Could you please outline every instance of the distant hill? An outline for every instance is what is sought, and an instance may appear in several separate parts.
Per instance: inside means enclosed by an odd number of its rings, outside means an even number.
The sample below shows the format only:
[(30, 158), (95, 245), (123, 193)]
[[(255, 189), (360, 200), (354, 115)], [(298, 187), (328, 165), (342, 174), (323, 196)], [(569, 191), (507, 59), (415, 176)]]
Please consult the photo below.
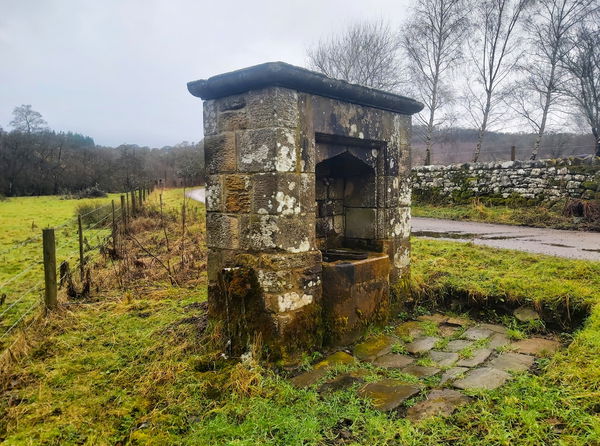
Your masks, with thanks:
[[(446, 164), (467, 162), (471, 160), (473, 151), (477, 140), (477, 130), (466, 128), (443, 129), (437, 136), (433, 147), (432, 164)], [(516, 146), (516, 160), (528, 160), (536, 137), (534, 133), (512, 133), (490, 132), (486, 134), (479, 161), (485, 162), (510, 160), (511, 146)], [(591, 155), (594, 151), (594, 141), (591, 134), (560, 133), (546, 134), (538, 158), (557, 158), (578, 155)], [(425, 157), (424, 126), (414, 125), (413, 129), (412, 144), (412, 153), (413, 165), (422, 165)]]

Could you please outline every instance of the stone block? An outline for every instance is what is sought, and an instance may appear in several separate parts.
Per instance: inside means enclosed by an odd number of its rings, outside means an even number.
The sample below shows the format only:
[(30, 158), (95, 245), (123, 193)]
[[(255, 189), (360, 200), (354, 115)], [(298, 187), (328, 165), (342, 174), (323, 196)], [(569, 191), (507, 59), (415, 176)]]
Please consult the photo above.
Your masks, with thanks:
[(214, 100), (206, 100), (203, 104), (203, 123), (204, 133), (205, 137), (214, 135), (218, 133), (217, 124), (217, 107)]
[(228, 132), (215, 135), (205, 136), (204, 143), (206, 171), (208, 175), (230, 172), (236, 171), (236, 138), (234, 132)]
[(385, 236), (382, 238), (395, 239), (406, 239), (410, 237), (411, 227), (411, 211), (410, 207), (396, 207), (394, 208), (388, 208), (384, 210), (385, 218), (383, 221), (384, 228), (380, 232)]
[(407, 399), (419, 393), (421, 389), (416, 386), (406, 384), (400, 380), (384, 379), (384, 380), (367, 384), (359, 390), (359, 395), (371, 400), (373, 405), (377, 410), (384, 411), (389, 411), (395, 409)]
[(278, 87), (271, 87), (260, 90), (250, 91), (246, 97), (247, 105), (248, 120), (251, 128), (275, 127), (274, 126), (294, 129), (299, 125), (300, 116), (298, 102), (298, 94), (296, 91)]
[(249, 213), (251, 208), (250, 198), (251, 196), (251, 188), (250, 177), (247, 175), (223, 175), (224, 193), (224, 206), (227, 213)]
[(217, 121), (218, 123), (218, 131), (222, 133), (225, 132), (234, 132), (240, 130), (244, 130), (249, 128), (248, 116), (245, 110), (244, 109), (240, 110), (234, 110), (219, 112)]
[(378, 179), (382, 184), (381, 188), (382, 190), (380, 197), (380, 207), (384, 207), (391, 208), (400, 206), (401, 207), (409, 207), (411, 204), (411, 192), (412, 194), (410, 178), (398, 176), (397, 177), (383, 176)]
[(291, 216), (313, 211), (315, 206), (314, 200), (309, 202), (302, 195), (305, 191), (303, 188), (303, 180), (299, 174), (267, 173), (254, 175), (252, 180), (253, 186), (252, 212), (259, 214), (269, 214), (276, 215)]
[(307, 252), (315, 249), (315, 237), (314, 214), (310, 214), (306, 216), (298, 216), (288, 217), (272, 215), (250, 215), (248, 226), (244, 228), (241, 237), (245, 246), (250, 250), (258, 251), (263, 250), (278, 249), (294, 253)]
[(209, 212), (206, 217), (207, 239), (207, 247), (211, 248), (232, 249), (238, 249), (240, 245), (240, 220), (238, 217), (225, 214)]
[(219, 112), (232, 111), (240, 110), (246, 107), (247, 97), (247, 93), (242, 94), (234, 95), (221, 98), (218, 99), (217, 103), (217, 107)]
[(297, 164), (297, 144), (295, 135), (292, 130), (288, 129), (274, 127), (254, 129), (238, 132), (238, 167), (241, 172), (292, 172), (296, 170)]
[(322, 179), (318, 179), (315, 183), (315, 199), (318, 200), (326, 200), (327, 198), (328, 188), (324, 181)]
[(277, 271), (283, 269), (290, 270), (308, 267), (317, 266), (320, 270), (321, 266), (322, 256), (320, 251), (313, 250), (299, 253), (264, 253), (259, 255), (259, 263), (260, 267)]
[(346, 178), (344, 192), (344, 202), (347, 207), (371, 207), (373, 208), (377, 206), (376, 199), (376, 187), (375, 176), (371, 176), (361, 177), (355, 176)]
[(219, 211), (223, 211), (223, 201), (222, 196), (223, 192), (222, 177), (221, 175), (207, 175), (206, 192), (206, 200), (205, 198), (206, 209), (208, 212)]
[(377, 219), (376, 216), (377, 210), (374, 208), (354, 208), (346, 207), (345, 232), (346, 237), (351, 238), (373, 239), (376, 238)]

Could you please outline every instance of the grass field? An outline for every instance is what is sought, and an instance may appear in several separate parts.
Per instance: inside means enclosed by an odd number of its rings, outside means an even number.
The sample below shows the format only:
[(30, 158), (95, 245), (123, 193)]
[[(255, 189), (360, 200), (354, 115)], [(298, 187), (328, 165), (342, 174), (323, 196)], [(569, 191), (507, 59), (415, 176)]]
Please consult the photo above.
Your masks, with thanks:
[[(6, 284), (0, 290), (0, 296), (6, 294), (5, 302), (0, 308), (0, 313), (6, 312), (0, 318), (0, 333), (4, 333), (33, 303), (40, 300), (40, 292), (43, 280), (43, 270), (41, 236), (42, 229), (48, 227), (56, 227), (57, 264), (66, 259), (73, 265), (78, 257), (78, 246), (77, 223), (75, 212), (78, 206), (84, 204), (107, 205), (114, 198), (118, 204), (119, 197), (116, 193), (108, 197), (89, 200), (63, 199), (58, 196), (24, 197), (9, 198), (0, 202), (0, 285)], [(108, 234), (108, 230), (95, 228), (89, 229), (89, 225), (84, 225), (85, 237), (90, 248), (98, 244), (100, 239)], [(0, 340), (0, 347), (6, 344), (7, 338)], [(11, 307), (13, 303), (23, 297), (23, 299)]]
[[(542, 362), (536, 374), (518, 374), (510, 384), (494, 391), (478, 393), (474, 404), (465, 406), (448, 419), (433, 418), (416, 425), (398, 416), (377, 412), (351, 388), (324, 399), (314, 390), (298, 390), (277, 372), (252, 360), (242, 363), (221, 358), (220, 351), (211, 348), (210, 330), (203, 334), (204, 308), (198, 304), (206, 299), (205, 247), (203, 243), (203, 217), (191, 211), (187, 264), (189, 281), (171, 287), (162, 268), (144, 268), (146, 254), (132, 245), (127, 248), (130, 255), (140, 259), (137, 270), (117, 274), (131, 278), (121, 289), (106, 282), (90, 304), (56, 312), (31, 335), (29, 355), (14, 367), (0, 399), (0, 437), (6, 444), (165, 445), (337, 445), (591, 445), (600, 444), (600, 420), (598, 416), (600, 391), (600, 264), (545, 257), (450, 242), (413, 239), (413, 279), (411, 286), (420, 305), (434, 305), (453, 295), (468, 296), (481, 303), (497, 304), (501, 299), (514, 303), (533, 302), (546, 308), (584, 308), (592, 314), (576, 333), (563, 333), (563, 338), (572, 341), (567, 349)], [(168, 211), (171, 255), (167, 249), (156, 218), (143, 217), (135, 223), (137, 238), (156, 255), (162, 255), (162, 261), (177, 269), (181, 236), (176, 210), (181, 206), (181, 191), (168, 191), (163, 198)], [(306, 361), (319, 357), (318, 352), (308, 352)]]

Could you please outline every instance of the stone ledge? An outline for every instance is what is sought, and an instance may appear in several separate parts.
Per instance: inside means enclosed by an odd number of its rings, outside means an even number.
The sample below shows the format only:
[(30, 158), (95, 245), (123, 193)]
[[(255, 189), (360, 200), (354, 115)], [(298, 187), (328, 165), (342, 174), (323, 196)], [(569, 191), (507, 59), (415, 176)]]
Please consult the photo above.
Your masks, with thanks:
[(412, 115), (422, 110), (424, 106), (418, 101), (399, 95), (354, 84), (339, 80), (330, 78), (322, 74), (282, 62), (270, 62), (214, 76), (208, 79), (193, 81), (187, 84), (189, 92), (193, 95), (205, 99), (215, 99), (273, 86), (282, 87), (348, 102), (390, 111), (397, 113)]

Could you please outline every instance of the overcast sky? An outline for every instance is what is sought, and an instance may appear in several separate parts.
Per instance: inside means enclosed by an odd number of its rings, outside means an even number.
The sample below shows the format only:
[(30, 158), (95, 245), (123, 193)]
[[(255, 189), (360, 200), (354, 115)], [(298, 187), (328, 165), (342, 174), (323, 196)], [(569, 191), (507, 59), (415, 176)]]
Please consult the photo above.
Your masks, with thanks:
[(305, 65), (305, 49), (322, 37), (339, 30), (349, 23), (364, 18), (384, 18), (398, 26), (406, 16), (408, 0), (293, 0), (261, 0), (243, 1), (209, 0), (0, 0), (0, 126), (8, 130), (13, 108), (21, 104), (29, 104), (43, 115), (52, 129), (79, 132), (93, 137), (97, 144), (110, 145), (133, 143), (155, 147), (174, 144), (184, 140), (197, 141), (202, 137), (201, 100), (187, 93), (186, 82), (264, 62), (279, 60), (298, 65)]

